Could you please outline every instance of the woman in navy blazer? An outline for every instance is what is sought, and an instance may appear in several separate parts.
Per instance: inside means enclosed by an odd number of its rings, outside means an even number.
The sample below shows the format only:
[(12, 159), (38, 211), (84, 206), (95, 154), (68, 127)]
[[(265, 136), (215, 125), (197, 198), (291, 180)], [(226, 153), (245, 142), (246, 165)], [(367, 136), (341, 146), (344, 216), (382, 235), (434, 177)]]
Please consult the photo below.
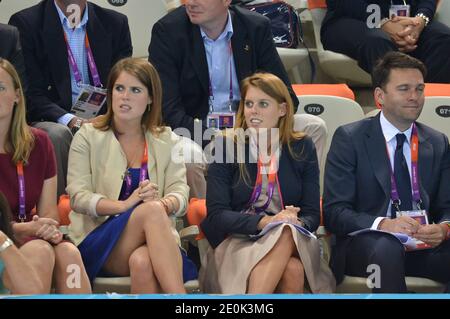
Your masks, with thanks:
[[(215, 293), (303, 293), (305, 275), (312, 292), (331, 292), (334, 288), (334, 278), (325, 263), (321, 262), (319, 244), (315, 238), (301, 233), (297, 227), (313, 233), (319, 225), (320, 215), (319, 169), (313, 141), (303, 133), (293, 131), (293, 105), (286, 86), (277, 76), (267, 73), (257, 73), (243, 80), (241, 87), (241, 99), (234, 130), (216, 138), (215, 143), (215, 161), (209, 166), (207, 190), (207, 216), (201, 226), (212, 247), (208, 252), (206, 260), (207, 266), (202, 268), (200, 279), (203, 291)], [(270, 141), (267, 148), (261, 143), (267, 136)], [(261, 185), (260, 193), (254, 189)], [(264, 154), (268, 160), (264, 166)], [(269, 174), (264, 173), (264, 169), (268, 169)], [(263, 174), (257, 174), (259, 168)]]

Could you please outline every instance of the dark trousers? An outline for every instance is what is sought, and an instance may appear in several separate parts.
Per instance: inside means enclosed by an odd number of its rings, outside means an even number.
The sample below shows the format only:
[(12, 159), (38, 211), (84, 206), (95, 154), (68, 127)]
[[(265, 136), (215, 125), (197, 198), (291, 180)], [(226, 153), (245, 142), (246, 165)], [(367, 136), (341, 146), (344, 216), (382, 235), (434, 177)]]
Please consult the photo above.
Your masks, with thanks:
[[(398, 50), (395, 44), (383, 30), (375, 28), (371, 29), (367, 27), (365, 22), (349, 18), (341, 18), (335, 21), (331, 21), (326, 25), (322, 31), (322, 42), (325, 49), (344, 54), (358, 61), (359, 66), (370, 74), (377, 60), (384, 56), (387, 52)], [(450, 83), (450, 60), (448, 57), (450, 50), (450, 27), (436, 21), (432, 21), (422, 32), (417, 45), (417, 49), (409, 54), (414, 57), (422, 61), (426, 66), (428, 70), (428, 74), (426, 78), (426, 82), (444, 83)]]
[(374, 293), (398, 293), (407, 292), (407, 288), (405, 282), (405, 276), (424, 277), (449, 285), (450, 281), (450, 241), (445, 241), (436, 248), (409, 252), (405, 252), (403, 245), (395, 238), (389, 234), (375, 233), (364, 233), (351, 238), (346, 249), (345, 274), (352, 276), (367, 277), (373, 273), (373, 270), (367, 271), (369, 265), (378, 265), (380, 270), (380, 286), (372, 289)]

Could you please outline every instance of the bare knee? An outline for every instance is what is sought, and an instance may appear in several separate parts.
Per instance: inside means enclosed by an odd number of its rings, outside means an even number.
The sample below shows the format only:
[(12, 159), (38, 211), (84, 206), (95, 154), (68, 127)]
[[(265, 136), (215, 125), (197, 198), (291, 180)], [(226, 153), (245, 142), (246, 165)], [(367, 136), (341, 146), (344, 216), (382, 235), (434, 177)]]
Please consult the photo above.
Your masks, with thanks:
[(28, 242), (22, 246), (21, 250), (26, 256), (35, 260), (39, 261), (39, 264), (44, 263), (46, 264), (51, 263), (53, 266), (55, 259), (55, 255), (54, 250), (51, 244), (46, 241), (39, 239)]
[(300, 259), (296, 257), (291, 257), (288, 262), (285, 269), (285, 275), (288, 277), (302, 280), (304, 276), (304, 268), (302, 263)]
[(134, 251), (133, 252), (128, 260), (128, 264), (130, 268), (130, 273), (134, 274), (147, 273), (153, 273), (153, 269), (149, 254), (146, 246), (143, 246), (146, 248), (144, 249), (139, 248)]
[(153, 201), (151, 202), (143, 203), (137, 207), (133, 213), (138, 218), (141, 225), (149, 225), (156, 226), (160, 227), (160, 226), (165, 224), (169, 226), (172, 224), (166, 213), (163, 206), (157, 201)]
[(62, 242), (57, 245), (54, 248), (55, 253), (56, 261), (62, 263), (72, 263), (77, 264), (82, 262), (81, 254), (80, 253), (77, 247), (71, 243), (67, 242)]
[(277, 243), (284, 244), (289, 243), (293, 243), (292, 232), (290, 227), (286, 225), (287, 226), (283, 226), (283, 229), (281, 234), (279, 238)]

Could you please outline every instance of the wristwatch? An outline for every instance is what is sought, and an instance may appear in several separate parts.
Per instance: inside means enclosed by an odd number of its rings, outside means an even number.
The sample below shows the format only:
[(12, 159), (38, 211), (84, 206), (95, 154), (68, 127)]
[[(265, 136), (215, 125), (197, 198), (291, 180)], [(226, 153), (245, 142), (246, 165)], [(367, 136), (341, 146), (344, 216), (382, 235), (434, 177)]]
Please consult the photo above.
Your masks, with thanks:
[(6, 240), (2, 243), (4, 244), (0, 245), (0, 253), (4, 251), (9, 247), (13, 245), (13, 243), (11, 239), (7, 237), (6, 236)]
[(76, 135), (75, 134), (80, 128), (83, 122), (84, 121), (80, 118), (76, 118), (76, 120), (74, 124), (71, 129), (72, 135)]
[(425, 23), (425, 27), (429, 24), (430, 20), (430, 18), (424, 14), (423, 13), (420, 13), (416, 14), (416, 17), (419, 17), (423, 19)]
[(446, 223), (445, 225), (447, 226), (447, 234), (445, 240), (450, 240), (450, 223)]

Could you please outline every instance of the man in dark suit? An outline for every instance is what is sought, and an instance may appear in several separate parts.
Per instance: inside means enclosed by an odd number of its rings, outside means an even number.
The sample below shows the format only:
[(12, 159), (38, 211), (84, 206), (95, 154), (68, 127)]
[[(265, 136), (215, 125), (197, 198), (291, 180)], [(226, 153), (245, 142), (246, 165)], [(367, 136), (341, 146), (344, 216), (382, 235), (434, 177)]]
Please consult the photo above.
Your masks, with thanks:
[[(231, 0), (187, 0), (186, 5), (176, 9), (161, 19), (153, 26), (151, 42), (149, 48), (149, 59), (156, 67), (160, 75), (163, 88), (163, 119), (173, 129), (185, 128), (189, 131), (191, 139), (204, 147), (209, 141), (202, 138), (207, 125), (207, 116), (212, 108), (216, 111), (228, 111), (228, 106), (240, 100), (239, 83), (246, 77), (258, 71), (270, 72), (282, 79), (289, 89), (296, 109), (298, 100), (292, 88), (273, 41), (269, 20), (261, 15), (237, 6), (230, 6)], [(323, 153), (326, 137), (325, 123), (319, 117), (306, 115), (296, 115), (296, 129), (305, 131), (312, 137), (319, 155)], [(197, 169), (196, 178), (205, 185), (201, 174)], [(196, 197), (205, 197), (205, 191), (199, 190)], [(188, 180), (192, 180), (192, 171), (188, 165)], [(196, 183), (192, 182), (190, 186), (192, 190)]]
[[(450, 28), (442, 23), (433, 20), (436, 10), (437, 0), (409, 0), (401, 1), (379, 0), (327, 0), (328, 10), (321, 29), (321, 38), (325, 49), (345, 54), (358, 61), (359, 66), (366, 71), (371, 73), (376, 61), (390, 51), (400, 51), (408, 54), (422, 61), (429, 71), (425, 82), (450, 83), (450, 61), (447, 57), (450, 50)], [(407, 13), (405, 4), (409, 7), (409, 16), (400, 16), (392, 17), (392, 11), (399, 14)], [(397, 10), (393, 10), (392, 4), (396, 5)]]
[(7, 25), (0, 23), (0, 57), (6, 59), (13, 64), (20, 77), (24, 91), (28, 90), (27, 89), (27, 81), (25, 73), (25, 68), (21, 45), (20, 44), (19, 33), (16, 27)]
[[(105, 86), (110, 69), (119, 59), (133, 55), (130, 32), (127, 17), (115, 11), (103, 8), (83, 0), (43, 0), (38, 4), (14, 14), (10, 19), (9, 23), (19, 28), (27, 73), (29, 81), (28, 104), (28, 120), (35, 126), (47, 131), (54, 144), (58, 167), (58, 195), (64, 192), (67, 172), (67, 160), (72, 134), (86, 121), (69, 113), (81, 89), (74, 71), (78, 67), (82, 84), (96, 85), (94, 77), (98, 71), (99, 81)], [(85, 41), (87, 37), (97, 71), (88, 64), (88, 51)], [(73, 54), (75, 60), (76, 68), (68, 63), (69, 47)]]
[[(339, 284), (344, 274), (363, 277), (371, 275), (370, 265), (378, 265), (380, 270), (378, 284), (372, 287), (374, 292), (406, 292), (405, 276), (427, 277), (446, 284), (450, 283), (450, 247), (449, 234), (450, 212), (450, 156), (448, 137), (416, 121), (420, 114), (424, 103), (424, 79), (426, 72), (425, 66), (418, 60), (400, 52), (390, 52), (375, 67), (372, 77), (376, 98), (382, 106), (382, 110), (378, 116), (345, 125), (336, 130), (329, 151), (325, 170), (324, 219), (326, 228), (336, 236), (336, 243), (332, 251), (331, 265)], [(396, 233), (403, 233), (420, 240), (429, 245), (430, 249), (405, 252), (403, 245), (393, 235), (371, 231), (353, 236), (348, 234), (364, 229), (370, 229)], [(427, 212), (429, 225), (421, 225), (412, 217), (397, 212), (417, 210), (419, 206)], [(419, 177), (417, 183), (411, 182), (411, 175)]]

